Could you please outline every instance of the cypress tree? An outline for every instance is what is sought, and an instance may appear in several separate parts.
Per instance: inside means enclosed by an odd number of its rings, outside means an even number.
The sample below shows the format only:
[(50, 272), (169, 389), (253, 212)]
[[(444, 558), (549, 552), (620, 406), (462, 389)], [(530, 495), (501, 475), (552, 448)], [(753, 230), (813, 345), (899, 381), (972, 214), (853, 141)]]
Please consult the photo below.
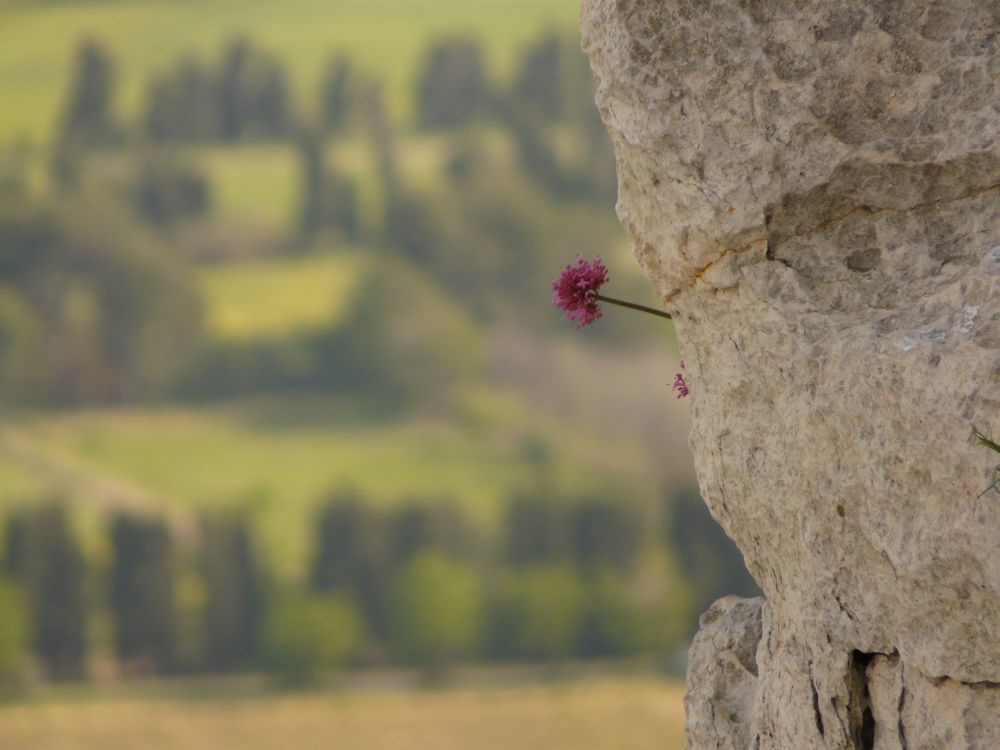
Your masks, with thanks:
[(324, 126), (329, 133), (341, 129), (345, 123), (352, 100), (353, 88), (353, 80), (349, 58), (340, 54), (329, 63), (322, 87), (321, 96), (321, 102)]
[(541, 37), (529, 47), (517, 74), (512, 93), (517, 107), (522, 108), (546, 120), (555, 120), (564, 114), (566, 90), (561, 79), (561, 40), (557, 34), (550, 32)]
[(318, 591), (344, 591), (352, 594), (360, 606), (372, 633), (381, 638), (388, 634), (388, 600), (391, 583), (391, 564), (388, 529), (385, 520), (358, 496), (353, 493), (339, 493), (333, 496), (321, 513), (317, 529), (317, 548), (311, 571), (311, 586)]
[(76, 67), (62, 124), (61, 140), (87, 144), (106, 143), (114, 138), (115, 128), (112, 121), (111, 106), (114, 83), (114, 65), (110, 56), (95, 40), (89, 39), (82, 42), (78, 49)]
[(417, 103), (421, 125), (428, 127), (449, 127), (464, 124), (482, 112), (490, 101), (490, 92), (479, 43), (474, 39), (456, 39), (439, 41), (430, 51), (418, 84)]
[(22, 569), (26, 578), (29, 602), (30, 622), (34, 651), (43, 664), (50, 680), (81, 680), (85, 675), (87, 601), (85, 587), (87, 570), (84, 558), (72, 535), (63, 508), (54, 505), (42, 508), (31, 514), (27, 522)]
[(632, 505), (608, 499), (592, 498), (578, 503), (571, 511), (570, 528), (572, 553), (579, 568), (591, 574), (603, 566), (611, 567), (621, 572), (627, 572), (632, 569), (642, 542), (642, 520), (637, 508)]
[(115, 629), (115, 644), (119, 658), (132, 669), (139, 671), (153, 670), (160, 673), (172, 671), (176, 667), (177, 639), (173, 576), (171, 565), (171, 545), (169, 532), (163, 521), (118, 514), (113, 521), (111, 533), (114, 557), (111, 573), (111, 603)]
[(324, 173), (322, 139), (313, 132), (306, 130), (298, 138), (298, 151), (301, 179), (301, 205), (299, 219), (299, 236), (302, 241), (309, 241), (315, 238), (323, 224), (323, 193)]
[(207, 595), (204, 622), (205, 663), (208, 668), (220, 671), (228, 671), (250, 666), (254, 660), (261, 622), (264, 612), (264, 585), (252, 538), (246, 520), (242, 518), (210, 518), (203, 523), (203, 570)]
[(223, 140), (235, 140), (248, 135), (278, 137), (287, 134), (292, 121), (290, 110), (290, 99), (286, 75), (280, 63), (271, 56), (253, 48), (246, 38), (236, 38), (228, 46), (223, 56), (217, 78), (220, 133)]
[(4, 530), (4, 540), (2, 562), (2, 571), (5, 576), (22, 583), (26, 583), (27, 540), (29, 525), (29, 517), (22, 512), (9, 517)]
[(566, 509), (562, 503), (538, 492), (522, 492), (513, 496), (507, 503), (504, 532), (506, 560), (513, 565), (520, 565), (558, 562), (569, 557), (569, 540), (568, 517)]
[(392, 517), (392, 553), (394, 565), (398, 568), (408, 563), (422, 551), (436, 551), (456, 560), (471, 559), (474, 555), (477, 545), (473, 527), (457, 506), (441, 499), (411, 499)]

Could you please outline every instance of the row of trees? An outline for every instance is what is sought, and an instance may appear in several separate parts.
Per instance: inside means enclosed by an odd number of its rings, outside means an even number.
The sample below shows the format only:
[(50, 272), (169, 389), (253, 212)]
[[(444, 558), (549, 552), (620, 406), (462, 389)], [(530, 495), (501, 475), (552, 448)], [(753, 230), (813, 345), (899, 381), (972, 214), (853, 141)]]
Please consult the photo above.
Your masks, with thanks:
[[(98, 608), (111, 612), (113, 650), (124, 674), (270, 669), (285, 678), (300, 680), (347, 665), (394, 662), (417, 664), (435, 674), (457, 659), (553, 660), (659, 652), (677, 645), (690, 626), (693, 581), (698, 581), (695, 599), (718, 588), (749, 592), (738, 557), (728, 568), (705, 569), (651, 588), (642, 557), (676, 540), (649, 537), (639, 511), (628, 505), (596, 498), (571, 501), (526, 494), (510, 500), (498, 544), (492, 543), (455, 505), (416, 500), (391, 513), (379, 511), (357, 494), (340, 492), (330, 499), (317, 518), (315, 551), (302, 586), (283, 584), (267, 573), (246, 518), (232, 515), (206, 517), (200, 526), (198, 545), (180, 544), (163, 520), (118, 513), (109, 522), (110, 561), (90, 570), (62, 507), (53, 504), (10, 516), (6, 525), (0, 598), (6, 605), (0, 615), (0, 673), (8, 682), (20, 676), (24, 650), (31, 650), (51, 680), (78, 679), (86, 676), (89, 613)], [(677, 514), (664, 530), (717, 552), (720, 533), (676, 529)], [(177, 597), (181, 580), (201, 592), (195, 604)], [(692, 519), (690, 507), (682, 512), (685, 524)]]
[(86, 675), (90, 613), (106, 606), (113, 618), (113, 648), (124, 673), (164, 673), (201, 668), (220, 672), (247, 665), (256, 646), (256, 627), (263, 613), (264, 584), (245, 520), (235, 517), (208, 517), (201, 526), (201, 553), (196, 565), (205, 601), (201, 608), (197, 654), (186, 644), (176, 594), (179, 565), (173, 535), (163, 519), (126, 514), (114, 515), (107, 530), (112, 562), (96, 580), (62, 505), (50, 504), (10, 516), (6, 525), (3, 564), (7, 590), (17, 589), (23, 606), (5, 611), (3, 633), (8, 641), (23, 640), (0, 650), (10, 656), (0, 669), (8, 679), (18, 675), (20, 648), (32, 651), (46, 674), (52, 680), (81, 679)]
[[(479, 42), (473, 38), (442, 39), (429, 48), (413, 90), (418, 127), (458, 129), (478, 121), (495, 121), (506, 127), (516, 142), (523, 167), (545, 187), (558, 194), (614, 198), (613, 166), (609, 146), (592, 101), (592, 78), (584, 57), (568, 38), (550, 32), (529, 44), (513, 82), (505, 88), (490, 80)], [(305, 119), (292, 105), (287, 75), (280, 61), (242, 37), (229, 43), (214, 66), (193, 58), (180, 59), (173, 69), (150, 82), (140, 132), (150, 143), (233, 142), (244, 138), (305, 139), (304, 149), (328, 136), (355, 127), (385, 138), (380, 86), (339, 54), (329, 61), (318, 96), (316, 117)], [(116, 76), (113, 57), (97, 42), (87, 39), (79, 48), (74, 76), (60, 124), (56, 163), (65, 170), (75, 152), (92, 146), (120, 145), (128, 128), (115, 117), (114, 98)], [(576, 145), (581, 157), (567, 162), (557, 141)]]
[[(513, 84), (504, 88), (489, 79), (479, 42), (471, 38), (443, 39), (430, 47), (414, 88), (418, 127), (460, 129), (477, 121), (491, 120), (502, 124), (514, 139), (523, 168), (545, 188), (558, 195), (613, 199), (615, 187), (611, 152), (592, 101), (592, 79), (584, 57), (569, 39), (550, 32), (529, 45)], [(373, 135), (379, 159), (379, 171), (390, 200), (396, 193), (392, 178), (391, 128), (387, 125), (380, 86), (339, 54), (330, 61), (318, 96), (317, 117), (306, 119), (292, 106), (286, 74), (280, 61), (243, 38), (236, 38), (224, 50), (215, 66), (187, 57), (149, 84), (140, 137), (153, 144), (235, 141), (245, 138), (290, 139), (300, 142), (307, 165), (319, 162), (317, 149), (327, 137), (353, 128)], [(96, 41), (82, 42), (60, 126), (55, 158), (57, 177), (74, 179), (80, 152), (94, 146), (121, 145), (129, 129), (115, 118), (115, 66), (112, 56)], [(307, 171), (305, 187), (315, 189), (303, 202), (302, 221), (305, 231), (315, 230), (320, 206), (332, 204), (330, 198), (315, 199), (324, 186), (332, 190), (336, 202), (349, 206), (354, 199), (343, 183)], [(566, 158), (567, 144), (575, 145), (576, 157)]]
[[(441, 39), (430, 46), (415, 80), (413, 96), (418, 127), (430, 129), (459, 127), (477, 119), (531, 118), (543, 123), (593, 118), (593, 107), (586, 104), (593, 85), (584, 57), (568, 38), (550, 31), (528, 45), (511, 85), (502, 85), (491, 79), (479, 42), (475, 38), (457, 37)], [(244, 138), (282, 138), (294, 133), (300, 118), (293, 103), (289, 77), (281, 61), (244, 37), (232, 39), (214, 63), (186, 56), (148, 83), (140, 128), (149, 139), (161, 142), (235, 141)], [(83, 144), (106, 145), (121, 141), (126, 130), (115, 113), (116, 66), (113, 57), (97, 40), (89, 39), (80, 43), (70, 93), (60, 125), (61, 138)], [(317, 125), (323, 132), (336, 132), (355, 123), (366, 105), (373, 84), (343, 55), (335, 55), (327, 64), (318, 93)]]

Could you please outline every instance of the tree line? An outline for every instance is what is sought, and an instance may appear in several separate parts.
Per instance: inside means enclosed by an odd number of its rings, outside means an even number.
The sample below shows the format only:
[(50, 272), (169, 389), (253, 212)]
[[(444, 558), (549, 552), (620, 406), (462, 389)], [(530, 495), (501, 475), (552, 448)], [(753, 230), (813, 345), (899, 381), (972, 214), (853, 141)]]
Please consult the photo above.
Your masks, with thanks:
[[(393, 129), (386, 116), (381, 85), (340, 53), (328, 60), (311, 114), (304, 114), (293, 98), (287, 72), (279, 59), (242, 36), (229, 41), (216, 62), (186, 56), (148, 82), (141, 114), (131, 123), (122, 121), (115, 110), (116, 66), (112, 53), (94, 39), (83, 39), (78, 49), (73, 76), (58, 127), (55, 159), (56, 175), (70, 178), (75, 172), (67, 165), (89, 148), (123, 146), (137, 141), (152, 144), (234, 143), (246, 140), (322, 139), (362, 127), (378, 141), (380, 168), (386, 181), (392, 182), (392, 158), (385, 148)], [(478, 122), (495, 122), (506, 128), (515, 141), (522, 166), (543, 186), (564, 197), (614, 198), (615, 184), (610, 149), (593, 102), (593, 85), (587, 61), (569, 37), (550, 31), (528, 45), (512, 82), (504, 85), (491, 78), (478, 39), (465, 37), (444, 38), (430, 44), (416, 78), (412, 95), (416, 120), (410, 126), (422, 131), (456, 131)], [(571, 132), (580, 152), (577, 158), (567, 158), (557, 144), (556, 125), (562, 125), (562, 136)]]
[[(603, 498), (555, 498), (535, 491), (516, 495), (506, 505), (498, 538), (493, 539), (457, 505), (419, 498), (382, 511), (354, 490), (333, 493), (315, 516), (313, 548), (305, 579), (294, 585), (275, 577), (259, 550), (246, 514), (220, 512), (202, 518), (195, 541), (181, 539), (162, 518), (117, 511), (102, 530), (108, 558), (99, 564), (85, 556), (65, 505), (50, 503), (12, 513), (5, 522), (0, 597), (0, 675), (9, 686), (23, 679), (29, 654), (48, 680), (73, 680), (86, 678), (96, 612), (108, 612), (111, 625), (107, 640), (123, 675), (266, 670), (289, 682), (308, 680), (342, 668), (382, 664), (410, 664), (436, 675), (458, 660), (522, 660), (543, 661), (663, 653), (681, 643), (690, 630), (693, 609), (718, 591), (749, 590), (740, 559), (719, 555), (722, 536), (709, 525), (678, 527), (692, 522), (697, 505), (666, 515), (662, 532), (650, 538), (642, 511), (630, 504)], [(676, 543), (681, 535), (690, 548), (705, 548), (693, 571), (683, 559), (678, 576), (651, 588), (642, 558)], [(182, 586), (199, 591), (195, 602), (178, 594)], [(724, 564), (705, 569), (704, 559), (723, 559)]]

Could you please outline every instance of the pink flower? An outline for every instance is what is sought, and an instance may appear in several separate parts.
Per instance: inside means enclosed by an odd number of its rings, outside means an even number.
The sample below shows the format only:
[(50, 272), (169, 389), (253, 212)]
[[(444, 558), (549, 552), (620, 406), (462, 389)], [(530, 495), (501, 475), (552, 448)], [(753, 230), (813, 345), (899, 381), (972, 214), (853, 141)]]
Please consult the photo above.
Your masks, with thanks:
[(671, 389), (677, 392), (677, 399), (683, 398), (689, 395), (689, 389), (682, 373), (677, 373)]
[(598, 290), (608, 280), (607, 269), (598, 256), (590, 263), (581, 258), (566, 267), (552, 285), (553, 293), (552, 304), (566, 312), (565, 319), (577, 322), (577, 328), (590, 324), (602, 316), (602, 311), (598, 303)]

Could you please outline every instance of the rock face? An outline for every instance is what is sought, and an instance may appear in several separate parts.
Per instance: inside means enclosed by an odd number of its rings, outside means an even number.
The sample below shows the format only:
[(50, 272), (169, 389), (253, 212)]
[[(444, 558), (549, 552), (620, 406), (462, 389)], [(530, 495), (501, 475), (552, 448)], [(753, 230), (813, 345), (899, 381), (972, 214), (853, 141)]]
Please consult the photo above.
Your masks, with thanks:
[(766, 604), (763, 598), (746, 599), (730, 596), (716, 601), (700, 619), (700, 628), (689, 649), (689, 663), (698, 667), (690, 671), (685, 706), (688, 719), (686, 730), (690, 746), (738, 750), (752, 746), (752, 719), (759, 672), (756, 655), (762, 636), (762, 619)]
[[(690, 748), (1000, 748), (1000, 495), (986, 489), (998, 456), (970, 441), (971, 425), (1000, 434), (1000, 3), (989, 0), (584, 0), (584, 46), (598, 80), (597, 102), (617, 152), (620, 216), (632, 239), (635, 255), (674, 318), (689, 372), (694, 422), (691, 441), (703, 495), (713, 514), (739, 546), (766, 596), (753, 678), (732, 669), (733, 684), (704, 690), (704, 680), (724, 680), (711, 644), (743, 643), (740, 632), (698, 636), (691, 658)], [(708, 629), (757, 627), (732, 604)], [(733, 699), (728, 718), (710, 716)]]

